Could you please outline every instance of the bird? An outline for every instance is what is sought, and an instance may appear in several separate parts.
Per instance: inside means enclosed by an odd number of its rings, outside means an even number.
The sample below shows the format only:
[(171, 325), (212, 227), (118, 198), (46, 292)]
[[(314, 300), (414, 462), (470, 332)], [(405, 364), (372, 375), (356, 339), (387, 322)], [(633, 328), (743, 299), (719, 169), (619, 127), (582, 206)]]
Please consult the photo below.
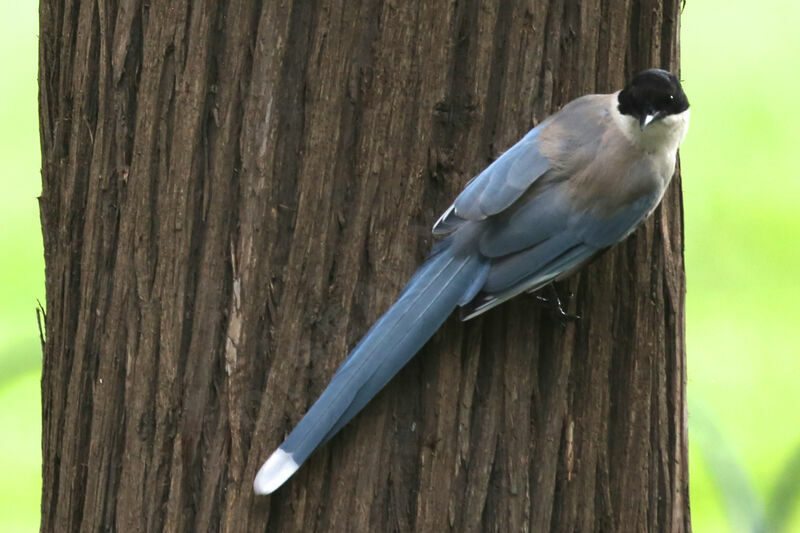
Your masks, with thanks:
[(253, 482), (255, 494), (271, 494), (293, 475), (315, 449), (327, 442), (348, 423), (427, 342), (458, 306), (465, 321), (475, 317), (521, 293), (538, 291), (575, 272), (599, 253), (626, 238), (657, 208), (675, 171), (677, 151), (689, 128), (689, 101), (676, 74), (655, 68), (636, 73), (622, 89), (610, 94), (592, 94), (579, 97), (541, 122), (467, 184), (433, 226), (432, 233), (441, 237), (421, 267), (414, 273), (392, 306), (376, 322), (338, 368), (327, 387), (289, 435), (262, 465)]

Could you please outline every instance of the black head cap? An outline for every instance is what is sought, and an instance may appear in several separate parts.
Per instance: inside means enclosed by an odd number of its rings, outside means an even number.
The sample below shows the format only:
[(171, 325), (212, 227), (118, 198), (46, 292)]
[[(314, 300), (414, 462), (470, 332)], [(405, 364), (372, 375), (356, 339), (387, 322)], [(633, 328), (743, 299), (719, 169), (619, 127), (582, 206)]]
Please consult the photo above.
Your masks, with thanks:
[(638, 73), (619, 94), (618, 99), (620, 113), (632, 116), (638, 120), (642, 129), (652, 121), (658, 120), (667, 116), (680, 113), (689, 108), (688, 100), (677, 77), (673, 74), (667, 71), (659, 69), (651, 69)]

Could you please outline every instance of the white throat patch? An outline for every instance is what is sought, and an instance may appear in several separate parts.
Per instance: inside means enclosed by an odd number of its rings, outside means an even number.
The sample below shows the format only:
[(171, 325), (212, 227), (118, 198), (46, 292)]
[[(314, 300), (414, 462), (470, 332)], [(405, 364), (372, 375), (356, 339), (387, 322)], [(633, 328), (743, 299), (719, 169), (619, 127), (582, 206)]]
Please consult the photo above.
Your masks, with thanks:
[(679, 114), (671, 115), (648, 123), (642, 131), (640, 127), (638, 120), (631, 116), (621, 114), (618, 109), (618, 99), (619, 91), (610, 95), (611, 116), (622, 132), (631, 142), (649, 152), (664, 150), (675, 153), (687, 133), (690, 113), (688, 109)]

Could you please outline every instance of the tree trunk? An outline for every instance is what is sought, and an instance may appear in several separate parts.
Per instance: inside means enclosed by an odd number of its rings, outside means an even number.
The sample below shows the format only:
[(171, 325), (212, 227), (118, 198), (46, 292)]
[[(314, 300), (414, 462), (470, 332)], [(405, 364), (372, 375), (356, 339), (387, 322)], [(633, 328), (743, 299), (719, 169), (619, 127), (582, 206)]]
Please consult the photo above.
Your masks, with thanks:
[(391, 302), (432, 245), (430, 226), (464, 184), (535, 124), (577, 95), (618, 90), (632, 73), (652, 65), (677, 70), (680, 0), (542, 1), (391, 2), (382, 0), (252, 1), (123, 0), (104, 2), (41, 0), (40, 97), (43, 188), (41, 206), (46, 262), (47, 312), (43, 375), (43, 474), (42, 531), (558, 531), (689, 531), (685, 396), (684, 291), (680, 182), (676, 178), (656, 213), (641, 230), (559, 287), (582, 320), (563, 326), (525, 295), (467, 324), (453, 317), (421, 352), (360, 415), (271, 497), (255, 497), (251, 486), (256, 470), (317, 397), (347, 353)]

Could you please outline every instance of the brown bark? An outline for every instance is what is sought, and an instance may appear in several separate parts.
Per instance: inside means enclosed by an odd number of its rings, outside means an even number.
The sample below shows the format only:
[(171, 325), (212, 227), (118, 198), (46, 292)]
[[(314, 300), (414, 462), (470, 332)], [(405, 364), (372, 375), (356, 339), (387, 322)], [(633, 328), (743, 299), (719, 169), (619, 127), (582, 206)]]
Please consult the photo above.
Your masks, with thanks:
[(288, 484), (270, 498), (255, 497), (250, 486), (257, 468), (303, 414), (353, 345), (392, 301), (431, 245), (430, 225), (468, 179), (549, 113), (581, 93), (616, 91), (631, 73), (651, 65), (677, 69), (679, 0), (541, 1), (392, 2), (379, 0), (253, 1), (126, 0), (89, 2), (41, 0), (40, 95), (43, 191), (41, 205), (47, 272), (47, 315), (43, 378), (43, 531), (200, 531), (689, 531), (685, 408), (684, 291), (680, 182), (676, 178), (661, 207), (645, 227), (560, 287), (575, 293), (571, 308), (584, 318), (563, 327), (524, 296), (467, 325), (452, 317), (428, 345), (342, 433), (316, 453)]

